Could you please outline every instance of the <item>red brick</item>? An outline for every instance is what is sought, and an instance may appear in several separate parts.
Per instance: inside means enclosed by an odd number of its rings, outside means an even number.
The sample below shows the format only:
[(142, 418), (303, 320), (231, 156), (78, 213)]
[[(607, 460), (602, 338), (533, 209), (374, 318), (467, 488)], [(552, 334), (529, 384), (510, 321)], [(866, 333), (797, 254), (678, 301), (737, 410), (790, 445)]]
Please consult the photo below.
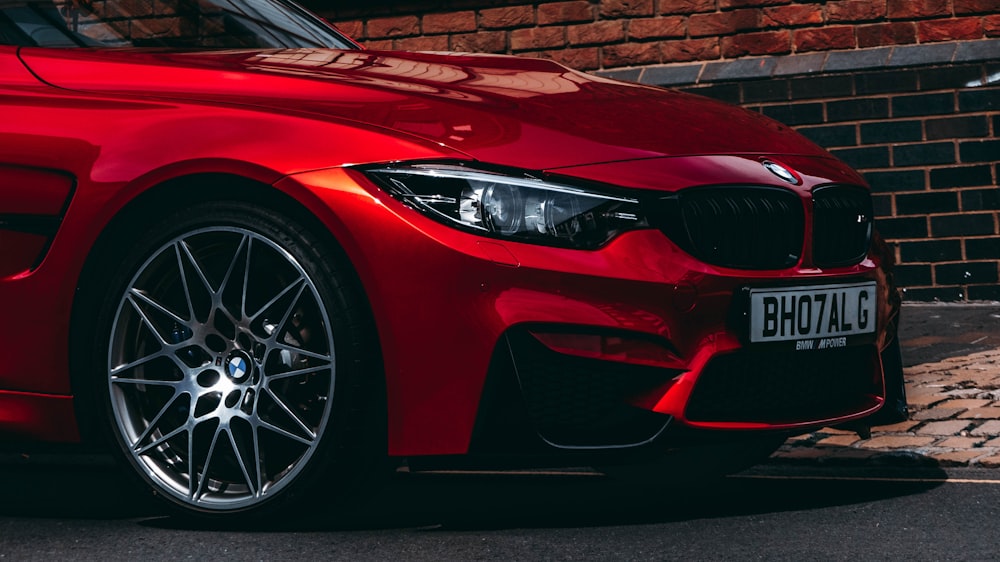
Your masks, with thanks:
[(795, 31), (795, 50), (799, 52), (853, 48), (856, 44), (853, 26), (834, 26), (817, 29), (804, 29)]
[(1000, 6), (996, 0), (953, 0), (954, 10), (955, 14), (971, 14), (975, 13), (990, 14), (994, 14), (1000, 11)]
[(531, 49), (550, 49), (564, 46), (566, 43), (565, 32), (565, 28), (560, 26), (552, 26), (540, 28), (526, 28), (513, 30), (510, 35), (511, 49), (514, 51), (519, 51)]
[(888, 4), (887, 12), (890, 19), (909, 19), (938, 16), (951, 16), (950, 9), (949, 0), (887, 0)]
[(552, 51), (545, 51), (543, 54), (549, 58), (567, 66), (579, 70), (591, 70), (599, 68), (599, 52), (597, 47), (587, 47), (576, 49), (564, 49)]
[(793, 5), (789, 6), (784, 6), (765, 8), (763, 11), (761, 21), (762, 27), (782, 27), (815, 24), (823, 23), (823, 13), (821, 7), (814, 5)]
[(731, 12), (723, 12), (708, 14), (696, 14), (689, 17), (689, 32), (691, 37), (706, 36), (715, 36), (731, 34), (740, 31), (758, 28), (759, 11), (751, 9), (745, 9)]
[(419, 26), (419, 19), (415, 16), (404, 16), (400, 17), (382, 18), (369, 20), (367, 24), (367, 37), (374, 38), (387, 38), (417, 35), (420, 33)]
[(982, 38), (984, 33), (981, 18), (971, 17), (966, 18), (924, 21), (916, 23), (919, 42), (928, 42), (976, 39)]
[(131, 23), (133, 27), (132, 32), (134, 37), (178, 37), (182, 35), (181, 30), (181, 22), (180, 18), (174, 17), (157, 17), (159, 18), (139, 19), (133, 19)]
[(869, 21), (881, 19), (885, 17), (887, 12), (886, 3), (868, 0), (844, 0), (826, 4), (827, 21), (832, 22), (850, 22)]
[(450, 49), (454, 51), (465, 52), (502, 53), (506, 51), (506, 33), (502, 31), (485, 31), (475, 33), (452, 35), (451, 38)]
[(747, 7), (755, 7), (777, 5), (786, 4), (790, 4), (792, 0), (718, 0), (718, 5), (719, 9), (723, 9)]
[(983, 18), (984, 31), (986, 36), (991, 37), (996, 37), (1000, 36), (1000, 15), (993, 15), (991, 16), (987, 16)]
[(791, 52), (791, 32), (787, 30), (768, 32), (760, 32), (736, 35), (731, 37), (723, 37), (721, 41), (722, 55), (728, 58), (733, 58), (745, 55), (784, 54)]
[(713, 12), (717, 10), (716, 0), (669, 0), (660, 2), (660, 13), (665, 15), (676, 14), (689, 14), (705, 12)]
[(362, 21), (343, 21), (335, 24), (337, 29), (343, 33), (356, 40), (362, 38), (364, 35), (364, 25)]
[(365, 41), (364, 45), (367, 49), (376, 51), (383, 50), (394, 50), (393, 40), (389, 39), (384, 40), (375, 40)]
[(601, 16), (609, 18), (613, 18), (627, 16), (653, 16), (653, 0), (603, 0), (599, 3)]
[(653, 42), (651, 43), (629, 43), (609, 46), (602, 48), (602, 64), (604, 68), (627, 66), (633, 66), (657, 63), (661, 62), (661, 55), (659, 43)]
[(623, 20), (612, 20), (578, 25), (568, 26), (566, 36), (570, 45), (576, 46), (586, 44), (605, 44), (623, 41), (625, 36)]
[(628, 30), (629, 38), (637, 40), (668, 38), (678, 38), (686, 36), (686, 19), (682, 16), (673, 16), (669, 17), (646, 19), (635, 19), (630, 21)]
[(488, 29), (499, 29), (534, 25), (534, 8), (531, 4), (526, 6), (516, 6), (486, 9), (480, 11), (480, 19), (479, 24), (481, 28)]
[(560, 23), (574, 23), (594, 20), (594, 12), (590, 3), (585, 0), (577, 0), (573, 1), (548, 3), (539, 4), (537, 10), (537, 21), (539, 25), (546, 25)]
[(720, 53), (719, 40), (716, 38), (705, 38), (701, 39), (695, 39), (663, 42), (661, 46), (664, 62), (683, 62), (699, 60), (710, 60), (720, 58)]
[(473, 11), (463, 11), (440, 14), (428, 14), (423, 16), (422, 23), (423, 34), (474, 32), (477, 28), (475, 14)]
[(395, 40), (394, 48), (398, 50), (417, 51), (445, 51), (449, 50), (449, 41), (447, 35), (435, 35), (433, 36), (427, 36), (406, 38)]
[(862, 48), (902, 44), (911, 44), (916, 42), (916, 25), (911, 22), (897, 22), (860, 26), (856, 28), (858, 46)]

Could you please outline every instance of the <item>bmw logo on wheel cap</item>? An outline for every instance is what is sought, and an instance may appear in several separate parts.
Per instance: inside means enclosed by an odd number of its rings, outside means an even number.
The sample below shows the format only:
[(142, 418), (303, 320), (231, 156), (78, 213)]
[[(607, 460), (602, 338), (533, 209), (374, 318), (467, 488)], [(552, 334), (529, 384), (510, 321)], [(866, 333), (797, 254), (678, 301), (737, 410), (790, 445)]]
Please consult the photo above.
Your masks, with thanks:
[(802, 181), (798, 174), (786, 167), (771, 160), (765, 160), (761, 162), (765, 168), (779, 178), (793, 185), (800, 185)]
[(234, 351), (228, 358), (226, 362), (226, 373), (234, 382), (241, 382), (245, 380), (249, 377), (252, 367), (252, 363), (249, 355), (242, 351)]

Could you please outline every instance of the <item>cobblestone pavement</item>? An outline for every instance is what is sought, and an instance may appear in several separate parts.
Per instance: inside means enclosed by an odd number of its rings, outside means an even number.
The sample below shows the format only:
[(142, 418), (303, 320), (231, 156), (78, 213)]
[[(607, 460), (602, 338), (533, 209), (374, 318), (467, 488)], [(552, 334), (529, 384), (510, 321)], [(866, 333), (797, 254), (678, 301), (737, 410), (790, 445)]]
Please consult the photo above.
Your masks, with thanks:
[(924, 464), (946, 466), (1000, 467), (1000, 348), (907, 367), (904, 371), (911, 414), (910, 420), (893, 425), (872, 428), (871, 438), (863, 439), (855, 433), (830, 428), (790, 439), (771, 459), (785, 461), (804, 461), (829, 463)]

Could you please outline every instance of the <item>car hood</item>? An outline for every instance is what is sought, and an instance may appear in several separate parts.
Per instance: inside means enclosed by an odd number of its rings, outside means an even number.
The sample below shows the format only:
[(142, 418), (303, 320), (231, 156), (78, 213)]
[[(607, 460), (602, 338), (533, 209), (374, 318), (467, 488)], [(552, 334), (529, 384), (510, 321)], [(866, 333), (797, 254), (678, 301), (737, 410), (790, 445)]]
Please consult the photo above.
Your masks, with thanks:
[(486, 162), (532, 169), (547, 169), (635, 159), (710, 154), (825, 155), (821, 149), (787, 127), (756, 113), (697, 96), (587, 75), (546, 60), (498, 56), (361, 51), (309, 50), (202, 52), (185, 53), (137, 50), (54, 50), (25, 48), (20, 51), (23, 62), (41, 79), (54, 86), (79, 91), (241, 105), (352, 122), (426, 140)]

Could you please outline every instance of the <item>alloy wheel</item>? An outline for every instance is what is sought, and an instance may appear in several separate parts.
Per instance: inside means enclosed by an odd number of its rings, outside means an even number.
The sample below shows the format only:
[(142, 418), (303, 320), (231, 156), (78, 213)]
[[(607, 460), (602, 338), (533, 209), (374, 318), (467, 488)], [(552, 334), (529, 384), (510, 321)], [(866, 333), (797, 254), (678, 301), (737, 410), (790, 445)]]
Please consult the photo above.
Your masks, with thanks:
[(108, 351), (108, 385), (114, 422), (125, 453), (156, 488), (184, 506), (208, 513), (251, 508), (265, 501), (294, 480), (315, 453), (330, 418), (335, 384), (334, 341), (327, 310), (316, 284), (297, 259), (274, 240), (246, 228), (217, 226), (193, 230), (164, 243), (140, 266), (122, 294), (114, 318)]

